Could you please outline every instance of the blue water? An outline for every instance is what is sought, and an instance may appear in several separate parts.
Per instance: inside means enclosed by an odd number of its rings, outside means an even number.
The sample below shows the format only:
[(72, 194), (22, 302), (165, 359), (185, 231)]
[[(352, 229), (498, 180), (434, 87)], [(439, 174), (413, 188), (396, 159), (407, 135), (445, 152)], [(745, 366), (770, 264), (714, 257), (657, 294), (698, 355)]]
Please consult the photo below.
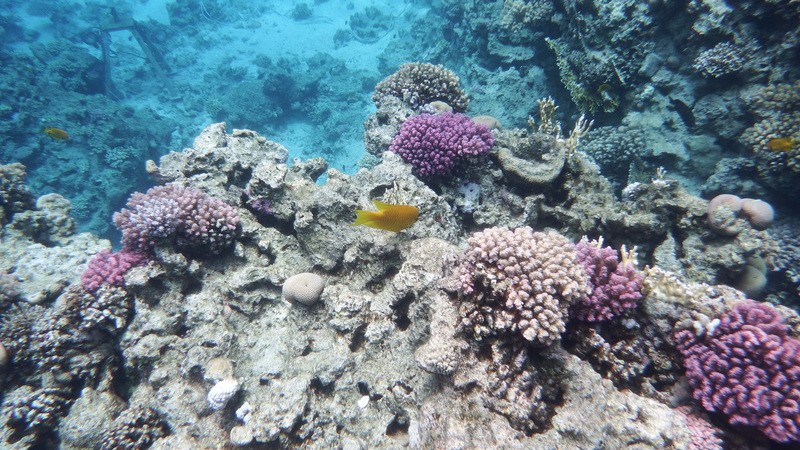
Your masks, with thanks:
[[(364, 154), (363, 121), (376, 110), (370, 98), (377, 83), (408, 61), (440, 63), (457, 74), (470, 98), (469, 115), (493, 115), (506, 127), (526, 128), (528, 116), (538, 117), (537, 100), (552, 95), (559, 106), (557, 117), (567, 130), (582, 111), (590, 114), (598, 131), (588, 136), (585, 151), (596, 159), (619, 193), (630, 182), (649, 180), (661, 166), (694, 194), (711, 197), (732, 186), (735, 194), (770, 199), (778, 192), (798, 192), (796, 171), (788, 177), (755, 179), (753, 164), (763, 168), (784, 157), (744, 142), (743, 133), (761, 118), (746, 94), (763, 87), (798, 80), (796, 6), (751, 2), (738, 13), (721, 1), (716, 8), (705, 4), (687, 9), (674, 3), (601, 2), (583, 11), (570, 2), (487, 1), (474, 4), (449, 0), (425, 1), (298, 1), (143, 0), (132, 2), (1, 2), (0, 17), (2, 49), (0, 163), (22, 162), (29, 168), (28, 184), (39, 194), (57, 192), (69, 198), (80, 227), (109, 237), (112, 213), (121, 208), (130, 193), (153, 185), (143, 169), (146, 161), (189, 146), (207, 124), (226, 121), (229, 129), (246, 127), (288, 147), (290, 159), (324, 156), (332, 168), (354, 174)], [(704, 52), (732, 42), (746, 62), (718, 78), (697, 64)], [(70, 139), (57, 141), (41, 132), (48, 126), (68, 131)], [(790, 126), (773, 137), (800, 137), (800, 129)], [(784, 112), (790, 118), (798, 106), (789, 104)], [(727, 158), (728, 169), (715, 166)]]

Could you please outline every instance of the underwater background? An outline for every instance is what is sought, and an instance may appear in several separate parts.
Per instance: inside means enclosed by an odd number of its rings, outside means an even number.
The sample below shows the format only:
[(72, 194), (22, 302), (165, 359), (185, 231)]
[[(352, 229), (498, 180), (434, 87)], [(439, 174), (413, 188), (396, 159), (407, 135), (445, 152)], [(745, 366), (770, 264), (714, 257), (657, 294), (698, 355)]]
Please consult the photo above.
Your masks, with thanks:
[(0, 364), (3, 442), (10, 448), (795, 448), (800, 438), (800, 0), (554, 0), (246, 1), (240, 0), (0, 1), (0, 225)]

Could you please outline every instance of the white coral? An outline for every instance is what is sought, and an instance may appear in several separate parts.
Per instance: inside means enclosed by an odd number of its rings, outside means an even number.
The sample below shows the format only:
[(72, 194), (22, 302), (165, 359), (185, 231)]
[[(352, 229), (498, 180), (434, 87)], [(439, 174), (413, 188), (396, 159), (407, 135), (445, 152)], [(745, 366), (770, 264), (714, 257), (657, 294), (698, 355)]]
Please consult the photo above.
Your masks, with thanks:
[(233, 379), (225, 379), (217, 383), (212, 387), (207, 396), (207, 401), (212, 409), (217, 410), (224, 408), (227, 403), (239, 390), (239, 383)]

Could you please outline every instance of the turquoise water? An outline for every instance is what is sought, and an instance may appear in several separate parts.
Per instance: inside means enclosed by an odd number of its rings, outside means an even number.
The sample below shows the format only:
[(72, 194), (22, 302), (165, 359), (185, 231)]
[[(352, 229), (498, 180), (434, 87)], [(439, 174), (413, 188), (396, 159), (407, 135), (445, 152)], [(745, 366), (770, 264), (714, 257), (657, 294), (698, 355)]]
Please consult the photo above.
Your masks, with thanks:
[[(730, 189), (736, 194), (784, 202), (779, 192), (798, 193), (796, 171), (782, 171), (798, 150), (772, 152), (764, 146), (769, 138), (800, 139), (800, 131), (792, 123), (797, 107), (792, 99), (772, 111), (758, 106), (759, 89), (789, 84), (798, 79), (796, 7), (789, 2), (750, 3), (736, 11), (723, 2), (685, 6), (671, 3), (601, 2), (583, 9), (573, 2), (500, 0), (475, 3), (450, 1), (287, 1), (143, 0), (129, 3), (40, 1), (1, 4), (2, 51), (0, 163), (23, 162), (29, 169), (28, 183), (38, 194), (57, 192), (69, 198), (80, 228), (113, 238), (110, 218), (132, 192), (154, 185), (144, 170), (145, 161), (191, 146), (193, 138), (208, 124), (225, 121), (229, 129), (245, 127), (286, 146), (292, 159), (324, 156), (331, 167), (352, 175), (364, 157), (363, 122), (376, 110), (371, 98), (375, 85), (407, 61), (440, 63), (457, 74), (470, 98), (469, 115), (492, 115), (506, 127), (526, 128), (528, 116), (538, 117), (537, 100), (551, 95), (559, 106), (555, 117), (568, 127), (584, 111), (595, 122), (581, 149), (594, 158), (620, 194), (627, 183), (650, 180), (660, 166), (694, 193), (709, 197)], [(70, 139), (57, 140), (41, 132), (49, 126), (65, 130)], [(779, 173), (758, 171), (777, 164)]]

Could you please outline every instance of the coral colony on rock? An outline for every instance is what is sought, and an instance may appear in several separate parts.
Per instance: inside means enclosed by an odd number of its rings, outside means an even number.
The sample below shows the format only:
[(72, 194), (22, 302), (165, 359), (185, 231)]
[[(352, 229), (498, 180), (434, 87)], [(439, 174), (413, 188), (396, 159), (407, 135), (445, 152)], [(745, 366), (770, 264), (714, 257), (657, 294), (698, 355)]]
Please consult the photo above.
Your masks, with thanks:
[(644, 449), (779, 449), (800, 447), (800, 1), (794, 0), (583, 1), (569, 0), (331, 0), (264, 2), (207, 0), (75, 1), (0, 2), (0, 91), (0, 227), (0, 448), (17, 449), (417, 448)]

